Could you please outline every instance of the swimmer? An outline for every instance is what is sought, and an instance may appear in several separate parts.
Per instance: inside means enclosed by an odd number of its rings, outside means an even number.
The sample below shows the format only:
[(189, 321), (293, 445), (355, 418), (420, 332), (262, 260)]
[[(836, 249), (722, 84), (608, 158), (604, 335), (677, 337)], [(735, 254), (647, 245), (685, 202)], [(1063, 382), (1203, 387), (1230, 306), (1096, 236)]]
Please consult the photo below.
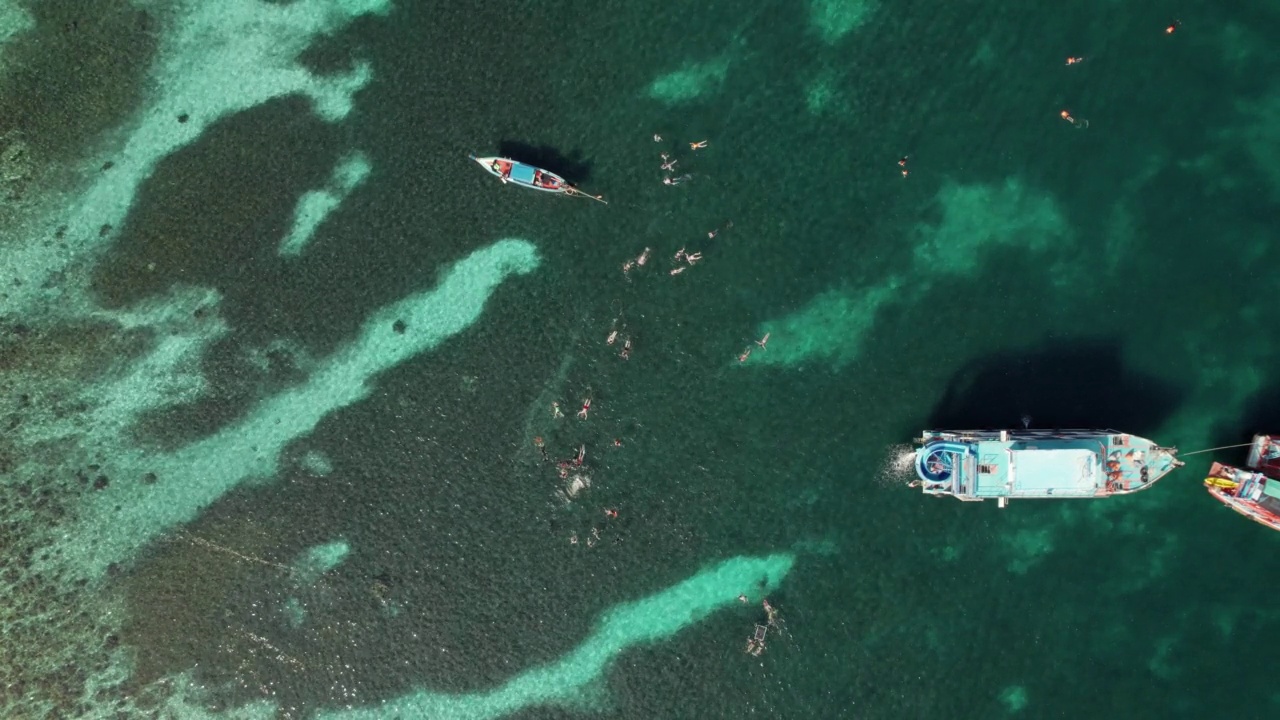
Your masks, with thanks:
[(1068, 66), (1074, 65), (1083, 62), (1084, 58), (1080, 57), (1071, 56), (1066, 58), (1065, 64)]
[(746, 361), (749, 357), (752, 351), (749, 346), (742, 354), (738, 356), (738, 362), (742, 363)]
[(615, 519), (618, 517), (618, 512), (614, 509), (605, 509), (604, 512), (605, 515), (610, 518)]
[(1072, 125), (1078, 129), (1086, 129), (1089, 125), (1089, 121), (1086, 119), (1077, 119), (1070, 115), (1067, 110), (1062, 110), (1060, 113), (1060, 117), (1072, 124)]
[(719, 233), (719, 229), (715, 229), (707, 233), (707, 237), (710, 239), (714, 239)]
[(615, 448), (619, 448), (622, 446), (622, 442), (620, 438), (615, 438), (613, 441), (613, 445)]
[(665, 152), (661, 156), (664, 162), (660, 167), (665, 171), (674, 171), (674, 166), (678, 163), (678, 159), (670, 158)]
[(907, 162), (909, 158), (909, 156), (904, 156), (898, 161), (898, 165), (901, 167), (905, 167)]
[(757, 345), (763, 350), (765, 350), (768, 341), (770, 337), (771, 333), (767, 333), (762, 339), (755, 341), (756, 345)]
[(585, 460), (586, 451), (585, 450), (585, 444), (579, 446), (580, 448), (578, 454), (572, 462), (574, 466), (582, 466)]
[(591, 398), (585, 398), (582, 405), (580, 411), (578, 411), (577, 416), (580, 419), (585, 420), (587, 419), (589, 410), (591, 406)]
[(706, 148), (708, 144), (707, 140), (691, 143), (690, 144), (691, 150), (694, 150)]
[(699, 253), (686, 254), (685, 258), (690, 265), (696, 264), (696, 262), (702, 259), (702, 252), (697, 252)]
[(678, 185), (691, 179), (691, 175), (686, 174), (678, 177), (667, 177), (662, 180), (664, 184), (672, 186)]
[(651, 248), (646, 247), (642, 253), (636, 259), (636, 265), (643, 267), (646, 264), (651, 253)]
[(686, 255), (686, 251), (685, 248), (682, 248), (676, 252), (673, 258), (677, 261), (683, 260)]
[(552, 412), (553, 418), (557, 419), (564, 418), (563, 414), (560, 409), (559, 401), (553, 401), (551, 405)]
[(630, 338), (627, 338), (624, 343), (624, 345), (620, 353), (620, 357), (625, 360), (629, 360), (632, 348), (632, 342)]
[(910, 171), (904, 168), (901, 171), (901, 176), (904, 178), (908, 177)]
[(570, 545), (574, 545), (578, 544), (578, 538), (576, 534), (573, 534), (570, 539)]
[(653, 136), (653, 141), (656, 142), (661, 142), (663, 138), (662, 138), (660, 134), (655, 133)]
[(613, 345), (617, 338), (619, 330), (615, 329), (608, 334), (607, 340), (607, 345)]
[(680, 274), (686, 270), (688, 266), (680, 266), (675, 268), (670, 271), (670, 275), (674, 276)]
[(1165, 30), (1166, 35), (1172, 35), (1180, 26), (1180, 20), (1176, 20), (1166, 27)]
[(747, 604), (749, 601), (745, 594), (740, 594), (736, 597), (740, 603)]

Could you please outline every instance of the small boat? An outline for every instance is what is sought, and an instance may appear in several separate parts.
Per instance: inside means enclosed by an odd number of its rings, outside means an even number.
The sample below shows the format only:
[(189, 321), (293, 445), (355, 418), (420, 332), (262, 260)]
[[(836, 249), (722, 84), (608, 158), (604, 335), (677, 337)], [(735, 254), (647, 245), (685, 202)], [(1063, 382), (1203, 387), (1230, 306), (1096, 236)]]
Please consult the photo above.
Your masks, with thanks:
[(473, 154), (468, 156), (488, 172), (504, 182), (543, 192), (587, 197), (605, 203), (602, 197), (589, 195), (576, 188), (559, 175), (526, 163), (502, 157), (478, 157)]
[(1164, 448), (1144, 438), (1111, 430), (944, 430), (923, 432), (915, 456), (916, 482), (925, 494), (955, 497), (966, 502), (996, 498), (999, 506), (1004, 508), (1010, 499), (1097, 498), (1136, 492), (1147, 488), (1183, 463), (1176, 459), (1177, 448)]
[(1274, 530), (1280, 530), (1280, 439), (1267, 435), (1256, 435), (1253, 440), (1245, 468), (1239, 468), (1217, 462), (1213, 463), (1204, 484), (1209, 494), (1238, 513)]

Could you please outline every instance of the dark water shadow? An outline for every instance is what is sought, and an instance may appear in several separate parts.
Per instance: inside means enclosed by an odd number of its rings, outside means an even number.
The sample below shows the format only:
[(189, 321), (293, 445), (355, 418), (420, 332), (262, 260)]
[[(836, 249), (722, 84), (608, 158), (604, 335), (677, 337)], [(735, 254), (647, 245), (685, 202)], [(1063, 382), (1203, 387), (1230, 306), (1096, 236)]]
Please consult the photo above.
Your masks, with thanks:
[(1159, 427), (1177, 409), (1184, 394), (1171, 385), (1128, 368), (1122, 358), (1121, 343), (1113, 338), (1089, 338), (1051, 342), (1039, 349), (1024, 353), (999, 353), (964, 366), (953, 377), (948, 389), (929, 416), (929, 428), (1007, 428), (1021, 426), (1023, 416), (1030, 416), (1032, 428), (1111, 428), (1140, 433)]
[(500, 156), (527, 163), (560, 175), (572, 184), (584, 183), (591, 178), (592, 162), (584, 158), (580, 150), (574, 150), (566, 154), (551, 146), (536, 146), (515, 140), (501, 140), (498, 145), (498, 152)]
[[(1214, 425), (1211, 439), (1215, 446), (1250, 442), (1254, 434), (1266, 434), (1280, 432), (1280, 380), (1275, 380), (1255, 394), (1235, 417), (1222, 419)], [(1237, 463), (1243, 461), (1245, 449), (1234, 450)], [(1223, 456), (1222, 461), (1231, 462), (1230, 458)]]

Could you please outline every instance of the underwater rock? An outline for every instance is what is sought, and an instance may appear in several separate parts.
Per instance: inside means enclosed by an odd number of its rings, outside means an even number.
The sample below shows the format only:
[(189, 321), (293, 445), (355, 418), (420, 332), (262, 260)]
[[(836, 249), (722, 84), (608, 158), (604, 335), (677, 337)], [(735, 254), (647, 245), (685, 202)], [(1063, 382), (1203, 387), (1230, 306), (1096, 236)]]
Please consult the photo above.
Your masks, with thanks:
[(407, 329), (406, 323), (402, 320), (397, 319), (393, 324), (393, 331), (399, 334), (404, 334)]

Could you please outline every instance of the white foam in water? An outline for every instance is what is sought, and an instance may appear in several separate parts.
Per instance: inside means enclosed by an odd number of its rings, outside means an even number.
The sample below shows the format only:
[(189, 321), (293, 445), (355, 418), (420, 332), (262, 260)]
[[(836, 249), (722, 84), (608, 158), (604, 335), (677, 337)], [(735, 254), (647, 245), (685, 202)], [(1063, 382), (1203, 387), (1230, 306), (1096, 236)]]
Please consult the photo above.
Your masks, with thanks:
[(881, 485), (906, 485), (915, 479), (915, 448), (908, 444), (890, 445), (886, 450), (886, 455), (877, 476)]
[(319, 577), (333, 569), (343, 562), (350, 553), (350, 545), (344, 540), (337, 540), (307, 548), (292, 564), (291, 568), (299, 581), (305, 584), (314, 583)]
[[(97, 577), (112, 563), (126, 561), (132, 553), (170, 527), (194, 519), (199, 512), (246, 479), (274, 476), (282, 448), (310, 432), (326, 415), (367, 397), (376, 375), (432, 348), (475, 323), (492, 293), (507, 276), (531, 273), (539, 263), (536, 249), (526, 241), (508, 238), (476, 251), (450, 268), (438, 287), (408, 297), (374, 313), (366, 322), (359, 337), (321, 362), (304, 383), (263, 400), (242, 422), (173, 452), (160, 455), (125, 449), (113, 452), (115, 466), (139, 477), (149, 471), (173, 482), (150, 485), (120, 482), (88, 497), (82, 526), (64, 537), (64, 556), (78, 557), (83, 571)], [(93, 543), (83, 543), (84, 536), (96, 538)], [(396, 332), (397, 323), (403, 323), (403, 332)]]
[[(14, 0), (0, 0), (0, 49), (10, 38), (34, 28), (34, 21), (30, 14)], [(4, 68), (3, 57), (0, 54), (0, 68)]]
[[(317, 114), (328, 122), (342, 120), (352, 107), (352, 96), (372, 78), (367, 62), (358, 62), (349, 73), (325, 77), (315, 76), (298, 64), (297, 57), (320, 36), (333, 33), (361, 15), (386, 13), (391, 5), (387, 0), (298, 0), (284, 4), (247, 0), (220, 0), (216, 2), (186, 1), (174, 7), (175, 28), (161, 43), (158, 62), (151, 74), (153, 89), (145, 105), (119, 139), (85, 162), (86, 176), (109, 160), (114, 165), (109, 173), (95, 172), (96, 181), (66, 207), (59, 207), (23, 233), (24, 240), (5, 248), (3, 275), (24, 278), (23, 286), (7, 289), (11, 312), (36, 315), (40, 305), (58, 302), (61, 288), (45, 288), (46, 279), (110, 245), (115, 233), (100, 233), (103, 227), (119, 228), (134, 202), (138, 189), (161, 159), (197, 140), (213, 122), (277, 98), (298, 94), (310, 99)], [(46, 242), (46, 228), (65, 226), (70, 249)]]
[(810, 24), (827, 44), (834, 44), (856, 29), (868, 22), (876, 9), (876, 3), (872, 0), (810, 0)]
[(366, 179), (371, 171), (371, 164), (363, 152), (355, 152), (343, 158), (334, 169), (326, 188), (307, 192), (301, 197), (295, 210), (292, 228), (280, 246), (279, 254), (290, 256), (300, 254), (312, 238), (316, 230), (334, 210), (338, 208), (348, 195)]
[(942, 212), (942, 220), (935, 225), (921, 224), (912, 230), (915, 247), (911, 265), (902, 271), (881, 273), (877, 281), (858, 288), (823, 290), (797, 311), (758, 326), (757, 337), (769, 332), (774, 337), (766, 352), (754, 352), (744, 367), (762, 364), (795, 365), (822, 360), (838, 368), (858, 359), (881, 311), (891, 303), (912, 303), (930, 290), (937, 281), (973, 276), (980, 271), (989, 251), (1002, 247), (1018, 246), (1036, 252), (1065, 248), (1072, 237), (1053, 197), (1030, 189), (1014, 176), (998, 184), (947, 184), (941, 187), (935, 200)]
[(485, 720), (506, 716), (529, 707), (548, 705), (579, 708), (598, 698), (598, 681), (626, 649), (659, 642), (702, 620), (717, 610), (736, 605), (739, 593), (759, 599), (762, 590), (758, 584), (764, 579), (766, 594), (775, 590), (791, 569), (796, 557), (786, 553), (762, 557), (738, 557), (703, 569), (694, 576), (643, 599), (618, 605), (606, 612), (590, 636), (570, 652), (550, 664), (528, 670), (491, 691), (455, 695), (422, 690), (370, 707), (320, 713), (321, 720), (380, 720), (387, 717), (426, 718), (433, 720)]

